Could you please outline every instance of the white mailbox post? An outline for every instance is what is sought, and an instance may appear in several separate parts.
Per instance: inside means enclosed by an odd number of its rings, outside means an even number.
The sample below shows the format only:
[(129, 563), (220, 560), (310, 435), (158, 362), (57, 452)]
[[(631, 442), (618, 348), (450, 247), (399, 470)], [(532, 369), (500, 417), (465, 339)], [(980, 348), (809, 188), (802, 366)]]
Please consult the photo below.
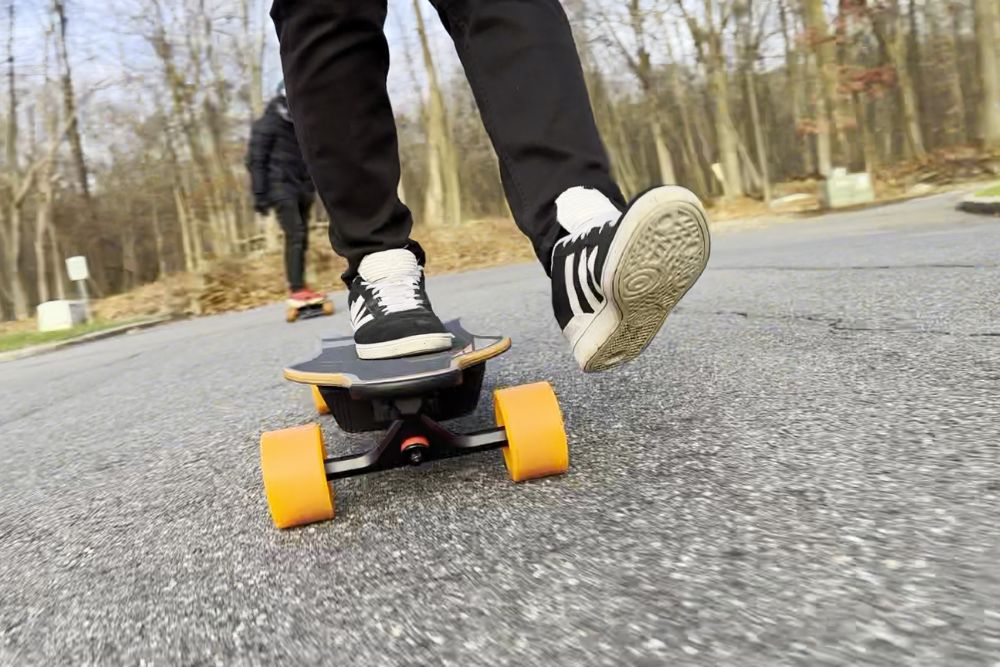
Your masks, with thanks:
[(89, 311), (86, 281), (89, 277), (89, 271), (86, 258), (85, 256), (75, 256), (66, 259), (66, 267), (69, 278), (77, 284), (81, 302), (82, 302), (86, 320), (89, 320)]

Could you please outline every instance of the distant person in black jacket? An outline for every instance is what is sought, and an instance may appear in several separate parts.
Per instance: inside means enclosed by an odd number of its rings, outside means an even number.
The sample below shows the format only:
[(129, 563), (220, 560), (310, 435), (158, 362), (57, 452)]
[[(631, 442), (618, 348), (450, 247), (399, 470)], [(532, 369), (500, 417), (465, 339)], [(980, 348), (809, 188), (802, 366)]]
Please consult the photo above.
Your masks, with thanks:
[(297, 141), (282, 82), (278, 87), (277, 94), (269, 103), (263, 115), (253, 123), (246, 161), (251, 177), (255, 210), (264, 216), (274, 209), (285, 234), (285, 267), (290, 294), (288, 303), (289, 307), (299, 307), (325, 299), (324, 295), (310, 290), (305, 281), (305, 255), (308, 243), (308, 221), (315, 194), (315, 189)]

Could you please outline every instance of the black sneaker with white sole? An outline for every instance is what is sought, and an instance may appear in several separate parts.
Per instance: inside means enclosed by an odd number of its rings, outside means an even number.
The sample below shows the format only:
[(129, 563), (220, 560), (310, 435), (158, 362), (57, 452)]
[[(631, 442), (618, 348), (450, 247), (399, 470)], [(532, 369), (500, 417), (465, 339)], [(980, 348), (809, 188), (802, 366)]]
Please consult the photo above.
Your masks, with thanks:
[(407, 249), (394, 249), (366, 255), (360, 263), (358, 274), (350, 285), (348, 302), (357, 355), (362, 359), (379, 359), (400, 357), (448, 349), (452, 343), (452, 338), (441, 321), (433, 312), (426, 293), (424, 273), (414, 254)]
[(617, 219), (588, 226), (560, 239), (556, 244), (552, 256), (553, 306), (557, 320), (571, 346), (576, 360), (585, 371), (598, 371), (614, 367), (637, 357), (660, 329), (666, 317), (702, 273), (710, 254), (710, 241), (705, 211), (697, 197), (686, 189), (675, 186), (663, 186), (648, 191), (634, 200)]

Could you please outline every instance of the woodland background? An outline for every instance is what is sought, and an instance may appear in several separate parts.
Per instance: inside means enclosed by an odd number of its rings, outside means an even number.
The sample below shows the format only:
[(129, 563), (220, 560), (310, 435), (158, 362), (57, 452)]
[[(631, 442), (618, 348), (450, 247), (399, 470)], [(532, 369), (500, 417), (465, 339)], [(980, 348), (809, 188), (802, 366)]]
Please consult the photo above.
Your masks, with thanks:
[[(1000, 2), (989, 0), (565, 0), (581, 53), (595, 111), (621, 185), (630, 194), (662, 181), (680, 183), (722, 206), (751, 198), (764, 203), (802, 183), (814, 183), (839, 166), (870, 173), (878, 183), (912, 172), (932, 173), (972, 164), (974, 175), (991, 172), (1000, 151)], [(0, 18), (4, 64), (0, 114), (0, 321), (29, 317), (36, 303), (69, 294), (62, 258), (80, 253), (90, 258), (93, 291), (104, 297), (175, 276), (214, 276), (220, 290), (233, 289), (217, 271), (276, 248), (275, 224), (252, 213), (243, 158), (250, 123), (262, 110), (279, 76), (272, 28), (263, 0), (5, 0)], [(441, 240), (444, 249), (463, 227), (507, 217), (496, 162), (450, 43), (422, 0), (390, 1), (389, 33), (394, 61), (391, 82), (404, 167), (401, 192), (416, 214), (419, 232)], [(279, 254), (270, 258), (274, 294), (281, 294)], [(512, 227), (488, 223), (479, 230), (510, 232)]]

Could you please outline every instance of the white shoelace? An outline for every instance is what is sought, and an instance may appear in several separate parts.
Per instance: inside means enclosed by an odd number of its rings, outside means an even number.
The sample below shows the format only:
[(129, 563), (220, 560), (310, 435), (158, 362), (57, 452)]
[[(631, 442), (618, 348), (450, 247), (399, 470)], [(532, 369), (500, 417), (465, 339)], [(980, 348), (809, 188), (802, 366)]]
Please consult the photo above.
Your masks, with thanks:
[(424, 306), (419, 299), (419, 287), (422, 271), (413, 253), (405, 249), (394, 249), (375, 253), (365, 257), (360, 264), (359, 273), (368, 284), (377, 302), (387, 312), (396, 312), (416, 309)]
[(396, 312), (416, 309), (422, 307), (418, 292), (420, 276), (416, 275), (402, 275), (383, 278), (376, 282), (369, 284), (378, 303), (388, 312)]

